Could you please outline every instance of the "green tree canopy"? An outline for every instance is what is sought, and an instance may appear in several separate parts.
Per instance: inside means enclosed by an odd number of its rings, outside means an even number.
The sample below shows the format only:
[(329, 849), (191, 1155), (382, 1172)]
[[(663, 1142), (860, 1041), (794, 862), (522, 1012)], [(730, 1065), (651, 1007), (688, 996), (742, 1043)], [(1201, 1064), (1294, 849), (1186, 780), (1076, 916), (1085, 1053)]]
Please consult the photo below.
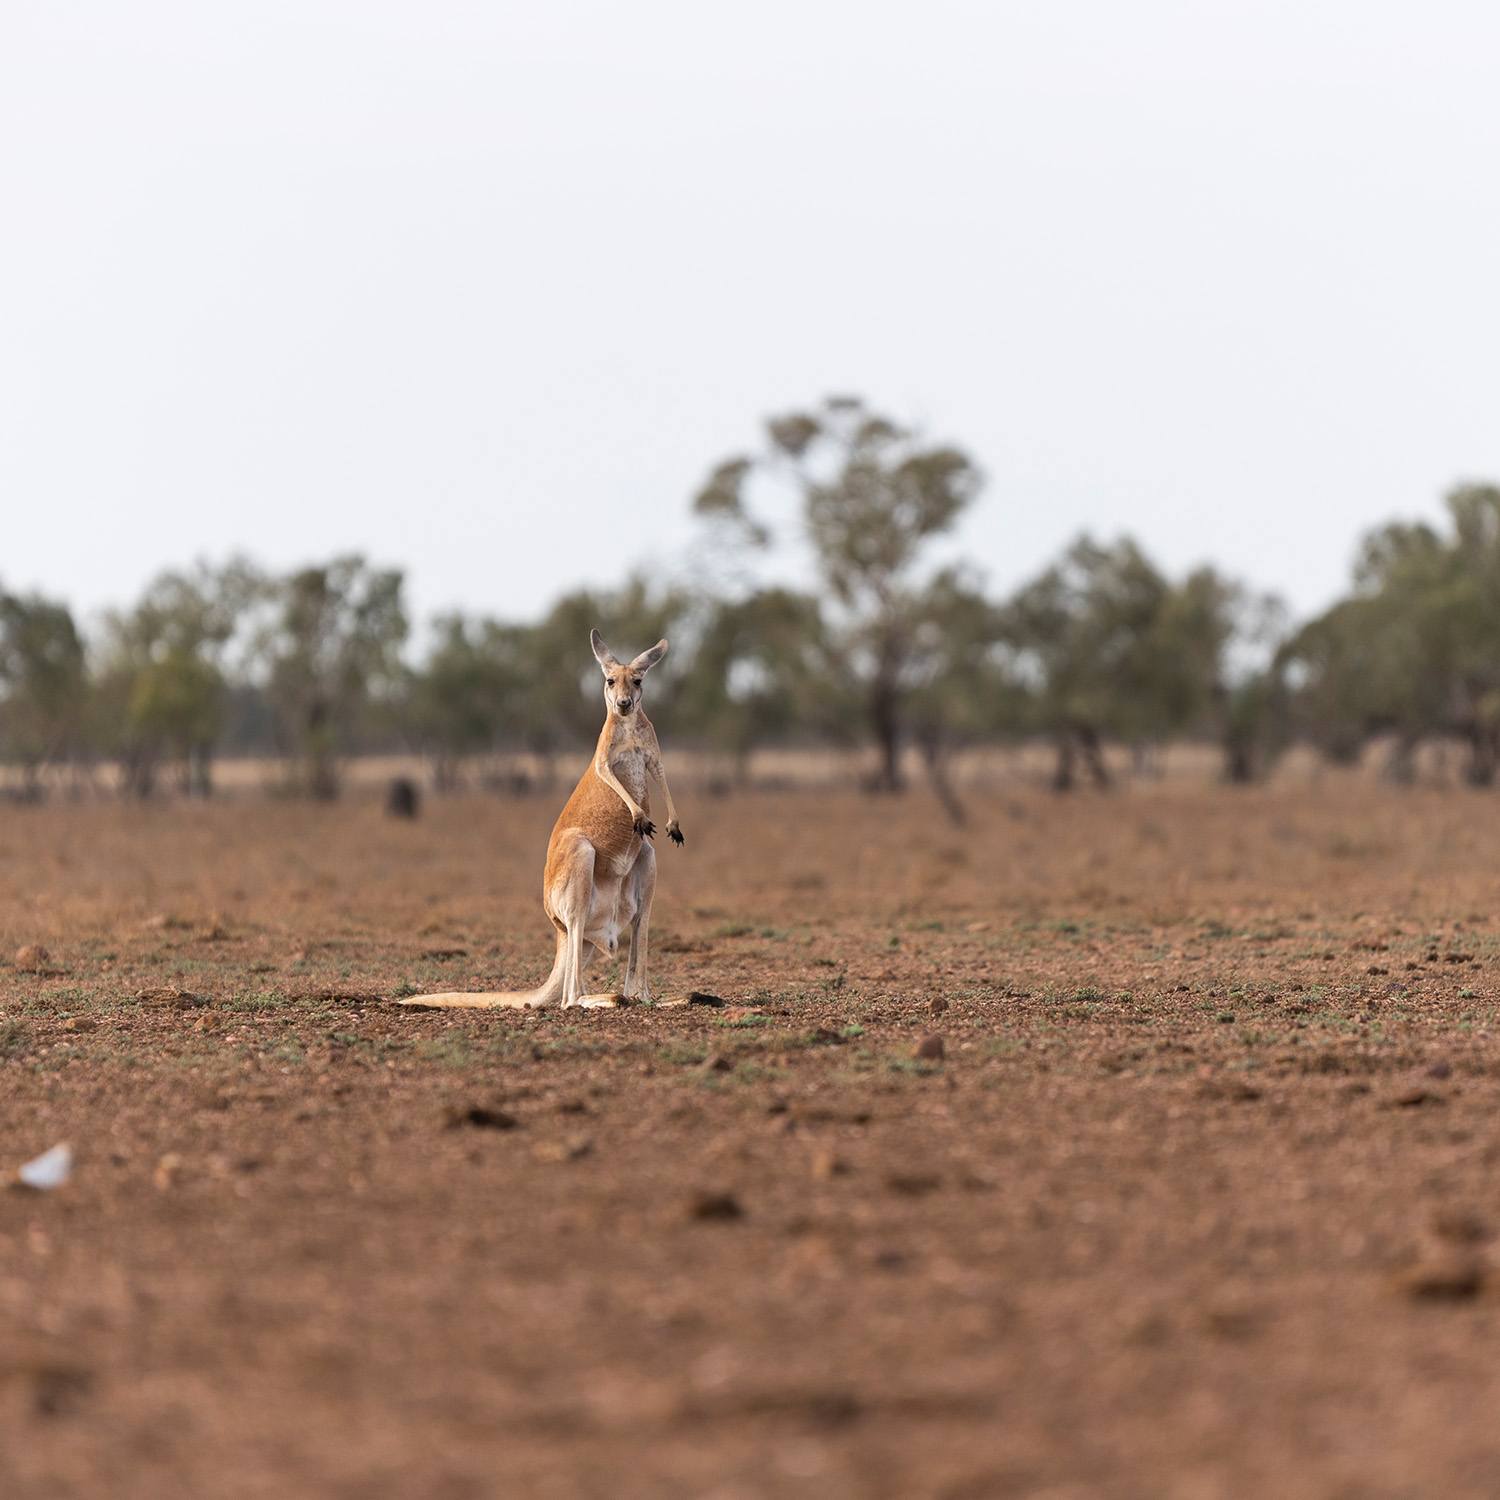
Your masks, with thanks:
[(771, 529), (749, 509), (745, 488), (753, 473), (767, 472), (790, 479), (801, 496), (804, 526), (825, 585), (837, 609), (835, 633), (839, 658), (865, 705), (866, 720), (880, 753), (877, 787), (894, 792), (901, 786), (900, 753), (905, 698), (918, 637), (935, 604), (931, 581), (920, 578), (917, 567), (930, 540), (948, 531), (978, 493), (982, 478), (970, 459), (955, 447), (927, 445), (918, 434), (870, 411), (858, 397), (829, 397), (815, 410), (794, 412), (767, 422), (767, 446), (759, 456), (728, 459), (712, 472), (693, 502), (698, 515), (732, 524), (750, 545), (764, 545)]

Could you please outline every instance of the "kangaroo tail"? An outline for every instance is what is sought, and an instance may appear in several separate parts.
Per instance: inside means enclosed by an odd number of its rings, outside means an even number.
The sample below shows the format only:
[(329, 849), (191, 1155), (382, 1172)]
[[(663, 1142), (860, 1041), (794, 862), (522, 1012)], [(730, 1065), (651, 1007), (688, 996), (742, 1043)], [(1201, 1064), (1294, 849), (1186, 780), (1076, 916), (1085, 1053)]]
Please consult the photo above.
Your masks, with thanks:
[(448, 992), (411, 996), (397, 1001), (400, 1005), (421, 1010), (459, 1008), (489, 1009), (498, 1008), (534, 1008), (544, 1003), (537, 998), (541, 991), (523, 992)]
[(544, 983), (537, 989), (526, 991), (474, 992), (447, 992), (413, 996), (400, 1000), (401, 1005), (416, 1009), (495, 1009), (500, 1008), (539, 1009), (555, 1004), (563, 998), (565, 978), (565, 947), (563, 935), (559, 934), (557, 954), (552, 971)]

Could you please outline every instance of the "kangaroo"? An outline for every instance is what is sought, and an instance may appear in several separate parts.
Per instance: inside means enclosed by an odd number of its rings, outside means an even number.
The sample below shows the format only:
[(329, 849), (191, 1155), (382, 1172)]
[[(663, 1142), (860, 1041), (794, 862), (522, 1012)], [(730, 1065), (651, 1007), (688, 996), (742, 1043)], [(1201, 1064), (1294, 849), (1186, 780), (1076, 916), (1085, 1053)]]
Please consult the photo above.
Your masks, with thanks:
[[(521, 992), (449, 993), (411, 997), (401, 1003), (426, 1008), (541, 1008), (560, 1002), (562, 1006), (605, 1007), (650, 1001), (646, 974), (649, 919), (656, 885), (656, 855), (650, 841), (656, 829), (645, 808), (647, 775), (659, 782), (667, 806), (666, 835), (680, 847), (684, 838), (664, 773), (656, 732), (641, 707), (644, 676), (669, 650), (665, 638), (623, 666), (594, 629), (590, 646), (605, 675), (606, 718), (592, 761), (559, 816), (549, 841), (543, 879), (543, 906), (557, 933), (556, 957), (549, 977), (537, 990)], [(613, 955), (627, 926), (630, 941), (620, 993), (585, 995), (581, 976), (594, 952)]]

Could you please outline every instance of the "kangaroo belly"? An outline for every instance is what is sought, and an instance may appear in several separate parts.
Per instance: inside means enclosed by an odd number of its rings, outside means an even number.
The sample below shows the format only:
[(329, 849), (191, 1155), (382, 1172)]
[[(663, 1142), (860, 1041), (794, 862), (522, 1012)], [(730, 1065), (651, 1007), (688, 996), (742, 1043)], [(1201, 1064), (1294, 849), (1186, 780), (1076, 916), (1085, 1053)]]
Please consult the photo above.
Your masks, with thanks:
[(628, 928), (635, 917), (638, 905), (633, 882), (619, 876), (605, 876), (601, 880), (596, 863), (596, 875), (584, 932), (585, 939), (605, 952), (614, 953), (622, 932)]

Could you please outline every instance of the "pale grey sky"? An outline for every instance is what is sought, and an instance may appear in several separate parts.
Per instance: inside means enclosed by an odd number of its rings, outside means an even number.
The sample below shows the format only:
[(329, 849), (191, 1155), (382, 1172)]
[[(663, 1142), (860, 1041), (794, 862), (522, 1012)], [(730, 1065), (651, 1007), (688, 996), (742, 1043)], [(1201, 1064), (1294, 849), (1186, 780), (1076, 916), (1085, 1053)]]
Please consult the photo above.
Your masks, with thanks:
[(617, 581), (632, 564), (677, 568), (690, 538), (687, 497), (712, 462), (753, 442), (763, 415), (848, 390), (969, 448), (991, 477), (960, 544), (999, 589), (1033, 572), (1078, 530), (1130, 531), (1174, 571), (1207, 558), (1312, 610), (1343, 586), (1358, 533), (1391, 515), (1432, 514), (1455, 479), (1500, 476), (1500, 7), (1478, 3), (1299, 0), (1049, 0), (1049, 4), (809, 0), (391, 4), (360, 0), (128, 4), (5, 0), (0, 14), (0, 582), (62, 595), (84, 610), (128, 601), (160, 567), (243, 548), (278, 567), (354, 548), (407, 567), (419, 612), (452, 605), (526, 618), (571, 584)]

